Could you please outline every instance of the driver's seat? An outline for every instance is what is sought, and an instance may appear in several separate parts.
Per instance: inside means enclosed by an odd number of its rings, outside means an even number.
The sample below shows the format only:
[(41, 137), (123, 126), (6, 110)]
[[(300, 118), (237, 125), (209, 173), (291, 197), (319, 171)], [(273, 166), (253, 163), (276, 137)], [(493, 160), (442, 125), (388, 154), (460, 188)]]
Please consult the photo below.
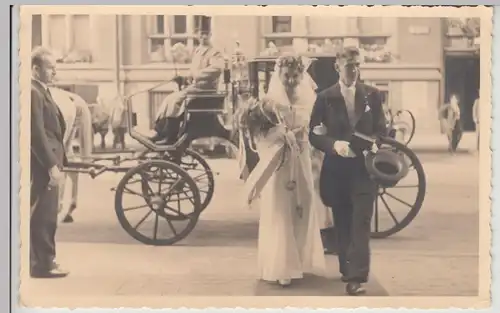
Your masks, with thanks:
[(186, 108), (187, 112), (200, 112), (219, 113), (223, 113), (225, 110), (225, 100), (227, 96), (227, 92), (222, 92), (215, 90), (196, 90), (187, 92), (186, 102), (187, 100)]

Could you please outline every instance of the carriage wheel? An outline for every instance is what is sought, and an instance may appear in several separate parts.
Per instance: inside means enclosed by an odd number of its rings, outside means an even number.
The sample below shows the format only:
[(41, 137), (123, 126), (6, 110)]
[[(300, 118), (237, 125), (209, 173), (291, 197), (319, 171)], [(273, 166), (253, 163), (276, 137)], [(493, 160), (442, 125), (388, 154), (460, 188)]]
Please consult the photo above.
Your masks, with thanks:
[(201, 211), (200, 195), (196, 184), (186, 171), (174, 164), (163, 160), (149, 160), (129, 170), (120, 181), (116, 189), (115, 200), (115, 210), (119, 221), (124, 230), (135, 239), (145, 244), (158, 246), (171, 245), (183, 239), (194, 229)]
[[(386, 238), (400, 231), (411, 223), (419, 212), (424, 201), (426, 190), (426, 177), (421, 163), (415, 153), (404, 144), (389, 138), (384, 138), (380, 140), (382, 144), (381, 149), (390, 149), (404, 156), (409, 167), (409, 172), (407, 176), (400, 181), (396, 186), (389, 188), (379, 188), (377, 197), (374, 206), (371, 238)], [(389, 228), (381, 225), (392, 225)]]
[(396, 138), (400, 137), (397, 135), (402, 135), (400, 140), (404, 145), (408, 145), (411, 141), (415, 133), (416, 125), (416, 121), (414, 115), (408, 110), (399, 110), (392, 119), (392, 123), (393, 127), (397, 129)]
[(202, 211), (208, 206), (211, 201), (213, 197), (215, 185), (214, 174), (210, 166), (203, 157), (203, 156), (191, 149), (186, 149), (182, 157), (180, 167), (186, 171), (193, 178), (196, 183), (199, 190), (201, 202), (201, 209)]

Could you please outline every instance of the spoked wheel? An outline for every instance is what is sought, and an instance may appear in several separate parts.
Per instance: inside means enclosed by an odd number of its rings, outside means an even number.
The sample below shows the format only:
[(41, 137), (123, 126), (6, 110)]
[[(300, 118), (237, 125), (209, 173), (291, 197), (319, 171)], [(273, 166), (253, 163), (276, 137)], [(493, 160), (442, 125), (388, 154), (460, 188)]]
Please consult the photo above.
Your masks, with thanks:
[(115, 210), (119, 221), (124, 230), (135, 239), (145, 244), (158, 246), (171, 245), (183, 239), (194, 229), (201, 211), (200, 195), (196, 184), (186, 171), (174, 164), (163, 160), (149, 160), (133, 168), (126, 173), (117, 186), (115, 197)]
[(188, 173), (191, 178), (195, 181), (199, 190), (201, 202), (201, 210), (203, 211), (208, 205), (211, 201), (213, 197), (215, 185), (214, 174), (212, 170), (209, 165), (203, 157), (203, 156), (191, 149), (186, 149), (181, 159), (180, 167)]
[(416, 121), (414, 115), (408, 110), (399, 110), (394, 116), (392, 120), (392, 126), (396, 131), (396, 137), (395, 139), (401, 142), (405, 145), (408, 145), (411, 141), (415, 133)]
[(377, 198), (374, 204), (374, 210), (372, 222), (371, 238), (386, 238), (400, 231), (409, 225), (418, 214), (422, 206), (425, 197), (426, 189), (426, 179), (423, 167), (417, 156), (412, 150), (402, 143), (389, 138), (383, 138), (381, 141), (382, 145), (380, 149), (389, 149), (402, 155), (406, 161), (409, 167), (409, 172), (396, 186), (389, 188), (385, 188), (379, 187)]

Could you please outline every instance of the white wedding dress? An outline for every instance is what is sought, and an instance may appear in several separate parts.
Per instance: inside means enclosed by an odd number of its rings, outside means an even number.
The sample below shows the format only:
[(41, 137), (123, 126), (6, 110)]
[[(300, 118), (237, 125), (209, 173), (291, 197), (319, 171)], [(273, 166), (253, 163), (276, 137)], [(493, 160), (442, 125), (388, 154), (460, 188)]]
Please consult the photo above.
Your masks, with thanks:
[[(318, 193), (314, 191), (314, 181), (311, 160), (311, 150), (308, 138), (308, 125), (312, 106), (315, 99), (314, 88), (311, 94), (304, 85), (306, 95), (299, 97), (297, 102), (285, 106), (281, 113), (285, 124), (289, 129), (302, 128), (295, 136), (300, 147), (295, 164), (292, 164), (291, 154), (287, 153), (285, 160), (262, 189), (258, 203), (260, 210), (258, 249), (258, 264), (260, 279), (267, 281), (277, 281), (303, 278), (303, 273), (310, 273), (321, 276), (325, 274), (325, 260), (318, 217), (325, 209), (320, 200)], [(261, 159), (268, 159), (268, 154), (273, 152), (269, 148), (272, 144), (271, 139), (264, 137), (257, 140), (257, 149)], [(271, 82), (269, 91), (273, 92), (272, 88), (280, 88), (276, 77)], [(296, 181), (296, 188), (292, 190), (287, 189), (287, 185), (292, 180)], [(274, 97), (274, 101), (279, 100), (283, 101), (283, 97)], [(298, 204), (302, 209), (297, 209)]]

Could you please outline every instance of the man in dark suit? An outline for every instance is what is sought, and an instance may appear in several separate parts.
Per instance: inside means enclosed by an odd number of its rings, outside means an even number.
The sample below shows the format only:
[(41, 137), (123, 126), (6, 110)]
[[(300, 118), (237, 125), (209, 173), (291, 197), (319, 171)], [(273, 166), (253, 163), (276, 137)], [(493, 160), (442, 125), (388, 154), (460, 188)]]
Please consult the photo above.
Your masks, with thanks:
[(50, 51), (41, 47), (37, 47), (32, 52), (31, 111), (31, 205), (30, 236), (30, 275), (35, 278), (54, 278), (67, 276), (68, 272), (62, 270), (55, 262), (56, 251), (55, 244), (55, 237), (57, 225), (59, 194), (58, 188), (63, 176), (61, 169), (66, 161), (63, 139), (66, 126), (62, 114), (52, 98), (47, 85), (51, 83), (55, 75), (55, 61)]
[[(364, 151), (353, 146), (350, 142), (354, 131), (370, 136), (385, 135), (386, 131), (385, 117), (382, 108), (381, 94), (377, 89), (359, 82), (359, 76), (360, 54), (358, 48), (344, 48), (336, 57), (335, 68), (339, 73), (340, 78), (338, 83), (320, 92), (312, 110), (310, 124), (310, 142), (316, 148), (324, 152), (325, 156), (320, 175), (320, 196), (325, 205), (331, 208), (337, 230), (338, 242), (338, 256), (342, 280), (347, 283), (346, 290), (350, 295), (357, 295), (365, 292), (362, 284), (368, 281), (370, 261), (370, 252), (369, 243), (374, 202), (376, 195), (376, 186), (369, 176), (364, 164)], [(371, 151), (375, 153), (378, 148), (374, 143)]]

